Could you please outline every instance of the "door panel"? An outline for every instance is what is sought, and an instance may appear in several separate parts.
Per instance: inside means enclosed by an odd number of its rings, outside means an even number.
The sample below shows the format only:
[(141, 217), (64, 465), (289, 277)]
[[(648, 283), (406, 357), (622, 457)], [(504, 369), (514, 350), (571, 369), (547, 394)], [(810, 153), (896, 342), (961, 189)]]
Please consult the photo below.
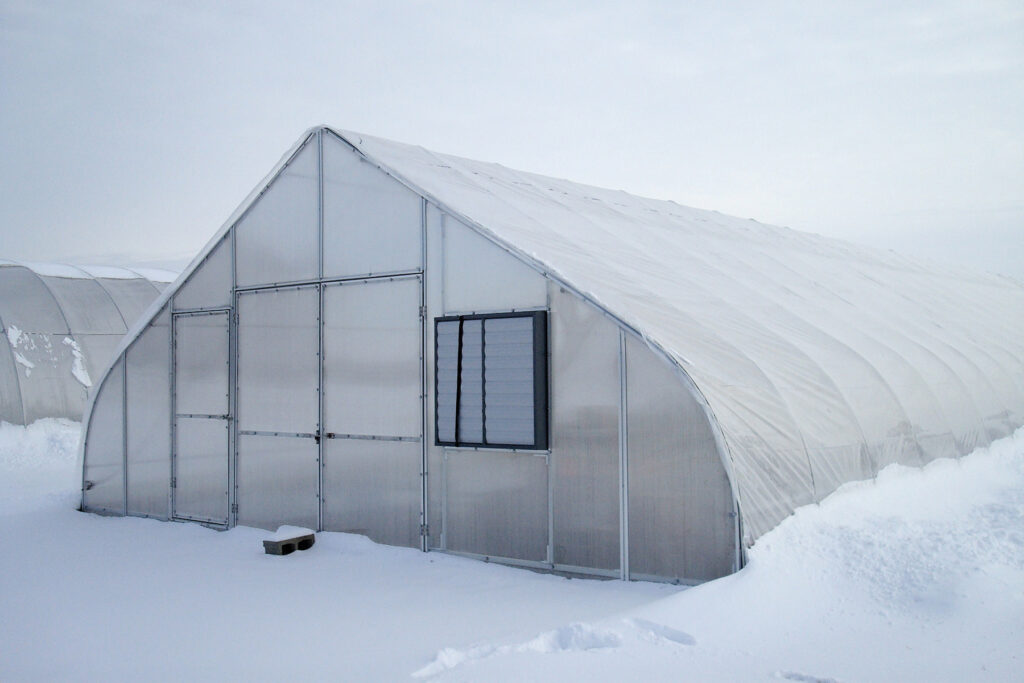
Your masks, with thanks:
[(351, 282), (324, 286), (324, 440), (324, 529), (363, 533), (377, 542), (415, 547), (419, 545), (422, 492), (422, 432), (421, 371), (422, 325), (420, 317), (420, 281), (418, 277)]
[(238, 360), (237, 383), (238, 454), (236, 478), (237, 523), (266, 528), (289, 524), (314, 528), (318, 527), (319, 341), (319, 289), (316, 285), (242, 293), (238, 294)]
[(218, 524), (228, 524), (229, 502), (228, 494), (229, 484), (229, 314), (226, 310), (211, 313), (174, 315), (175, 392), (174, 443), (172, 501), (173, 518), (194, 520)]

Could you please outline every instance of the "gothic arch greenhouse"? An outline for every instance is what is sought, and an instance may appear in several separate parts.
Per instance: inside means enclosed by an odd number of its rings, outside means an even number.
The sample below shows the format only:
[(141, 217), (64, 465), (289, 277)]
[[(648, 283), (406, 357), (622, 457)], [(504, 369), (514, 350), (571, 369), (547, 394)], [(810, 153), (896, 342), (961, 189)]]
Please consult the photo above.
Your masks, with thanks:
[(1024, 423), (1024, 286), (1010, 279), (955, 271), (792, 230), (431, 152), (422, 148), (323, 127), (306, 132), (125, 339), (91, 400), (84, 428), (82, 508), (94, 512), (193, 521), (217, 527), (294, 525), (366, 535), (378, 542), (462, 554), (511, 564), (598, 576), (693, 582), (722, 576), (741, 567), (745, 549), (799, 506), (820, 500), (846, 481), (870, 478), (890, 462), (912, 465), (965, 454)]

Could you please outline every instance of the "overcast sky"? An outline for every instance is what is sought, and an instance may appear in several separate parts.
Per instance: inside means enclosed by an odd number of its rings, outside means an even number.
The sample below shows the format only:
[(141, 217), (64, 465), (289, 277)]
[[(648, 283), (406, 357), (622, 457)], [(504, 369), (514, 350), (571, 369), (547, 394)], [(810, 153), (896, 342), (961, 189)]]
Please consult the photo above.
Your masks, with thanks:
[(93, 262), (156, 261), (188, 257), (201, 247), (304, 129), (322, 123), (417, 144), (440, 151), (756, 219), (1024, 279), (1024, 5), (1020, 2), (763, 2), (229, 2), (53, 2), (0, 0), (0, 258)]

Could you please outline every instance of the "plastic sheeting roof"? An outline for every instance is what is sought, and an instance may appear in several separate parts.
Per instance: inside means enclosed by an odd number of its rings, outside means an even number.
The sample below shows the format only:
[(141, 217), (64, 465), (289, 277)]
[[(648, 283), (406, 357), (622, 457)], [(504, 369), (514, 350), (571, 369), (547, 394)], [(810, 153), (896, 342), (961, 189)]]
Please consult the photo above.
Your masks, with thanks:
[(497, 164), (468, 160), (361, 134), (339, 131), (340, 135), (385, 170), (606, 309), (664, 353), (690, 376), (708, 403), (725, 440), (729, 467), (740, 505), (746, 543), (751, 543), (800, 505), (819, 500), (846, 481), (869, 478), (890, 462), (919, 465), (937, 457), (955, 457), (1008, 433), (1024, 422), (1024, 286), (1008, 278), (920, 263), (900, 256), (775, 226), (510, 169)]
[(0, 330), (4, 336), (0, 344), (0, 420), (23, 425), (47, 416), (81, 420), (88, 389), (104, 369), (127, 330), (174, 277), (174, 273), (148, 270), (146, 277), (128, 269), (0, 260)]

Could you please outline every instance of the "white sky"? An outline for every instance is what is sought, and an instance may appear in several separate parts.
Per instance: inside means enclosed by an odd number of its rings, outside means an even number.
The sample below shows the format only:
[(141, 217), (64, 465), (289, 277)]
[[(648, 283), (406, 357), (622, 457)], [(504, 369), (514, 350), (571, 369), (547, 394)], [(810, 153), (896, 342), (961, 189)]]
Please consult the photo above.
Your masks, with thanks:
[(0, 0), (0, 257), (39, 260), (144, 262), (186, 257), (198, 250), (298, 136), (311, 125), (325, 123), (534, 172), (562, 177), (1010, 275), (1024, 279), (1024, 6), (1019, 1), (921, 2), (361, 2), (50, 2)]

